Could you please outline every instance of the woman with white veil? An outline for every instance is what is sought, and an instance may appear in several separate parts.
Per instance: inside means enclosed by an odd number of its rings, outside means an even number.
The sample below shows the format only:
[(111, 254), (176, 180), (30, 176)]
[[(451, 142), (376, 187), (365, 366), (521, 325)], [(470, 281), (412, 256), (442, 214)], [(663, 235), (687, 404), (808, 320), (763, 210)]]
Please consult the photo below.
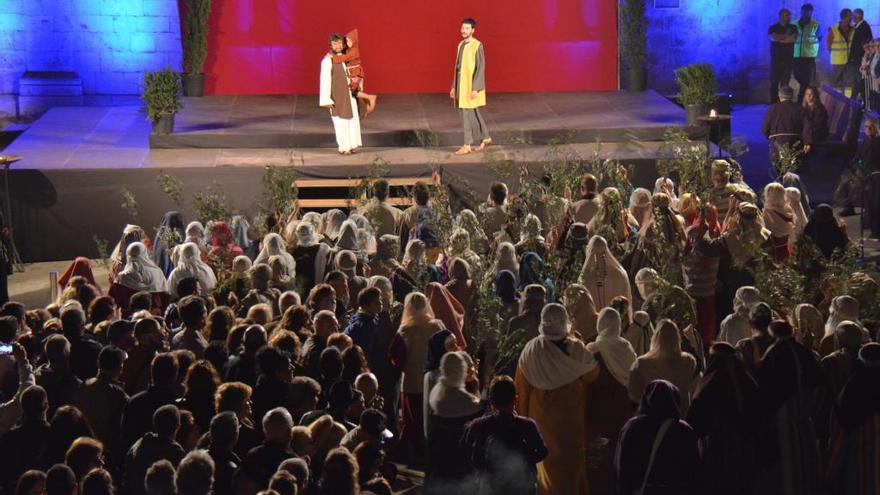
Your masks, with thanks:
[(203, 297), (207, 297), (218, 283), (216, 277), (210, 266), (201, 259), (201, 254), (198, 247), (195, 243), (189, 242), (182, 245), (179, 254), (178, 261), (168, 278), (168, 287), (172, 297), (177, 298), (179, 295), (177, 291), (177, 286), (184, 278), (196, 278), (199, 283), (199, 294)]
[(510, 270), (517, 278), (517, 285), (519, 285), (518, 275), (519, 273), (519, 262), (517, 258), (516, 250), (513, 244), (509, 242), (503, 242), (498, 245), (496, 252), (496, 257), (492, 274), (492, 280), (503, 270)]
[(154, 303), (159, 308), (167, 302), (168, 284), (163, 271), (154, 263), (146, 246), (140, 242), (133, 242), (126, 250), (126, 263), (123, 269), (116, 275), (108, 293), (116, 302), (119, 307), (127, 314), (130, 298), (134, 293), (144, 291), (149, 292), (154, 295)]
[[(580, 283), (585, 286), (590, 293), (597, 309), (602, 309), (609, 306), (615, 297), (622, 296), (632, 300), (631, 286), (626, 272), (618, 260), (614, 257), (609, 248), (606, 240), (602, 237), (594, 235), (590, 240), (587, 248), (585, 258), (580, 277)], [(632, 308), (630, 304), (628, 318), (632, 319)]]
[(454, 222), (454, 227), (465, 229), (470, 235), (472, 248), (480, 255), (485, 255), (489, 253), (490, 249), (490, 243), (488, 237), (473, 211), (469, 209), (463, 209), (457, 216)]
[(296, 263), (292, 255), (286, 251), (286, 244), (280, 234), (274, 233), (269, 233), (264, 237), (261, 251), (254, 261), (253, 265), (262, 264), (269, 264), (270, 257), (274, 255), (280, 256), (284, 265), (287, 269), (288, 273), (295, 274)]

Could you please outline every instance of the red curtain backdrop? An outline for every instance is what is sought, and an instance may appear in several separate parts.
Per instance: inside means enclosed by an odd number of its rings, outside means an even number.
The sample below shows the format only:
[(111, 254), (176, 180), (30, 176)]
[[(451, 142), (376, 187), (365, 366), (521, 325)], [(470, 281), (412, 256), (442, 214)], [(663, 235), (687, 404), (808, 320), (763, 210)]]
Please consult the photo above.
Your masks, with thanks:
[(489, 92), (540, 91), (590, 91), (615, 89), (617, 84), (617, 45), (616, 0), (390, 0), (372, 1), (332, 0), (214, 0), (210, 24), (209, 53), (205, 68), (207, 92), (217, 94), (312, 94), (318, 91), (319, 63), (328, 46), (327, 39), (330, 33), (358, 28), (367, 92), (381, 93), (447, 92), (452, 82), (455, 53), (462, 17), (474, 17), (477, 21), (476, 37), (483, 42), (487, 60), (487, 88)]

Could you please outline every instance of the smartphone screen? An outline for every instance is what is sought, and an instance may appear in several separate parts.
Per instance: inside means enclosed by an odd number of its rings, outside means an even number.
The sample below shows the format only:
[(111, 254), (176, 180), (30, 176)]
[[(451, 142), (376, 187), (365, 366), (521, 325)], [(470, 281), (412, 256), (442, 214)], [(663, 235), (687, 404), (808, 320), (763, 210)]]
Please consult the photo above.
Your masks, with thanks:
[(0, 344), (0, 355), (7, 355), (12, 354), (13, 349), (11, 344)]

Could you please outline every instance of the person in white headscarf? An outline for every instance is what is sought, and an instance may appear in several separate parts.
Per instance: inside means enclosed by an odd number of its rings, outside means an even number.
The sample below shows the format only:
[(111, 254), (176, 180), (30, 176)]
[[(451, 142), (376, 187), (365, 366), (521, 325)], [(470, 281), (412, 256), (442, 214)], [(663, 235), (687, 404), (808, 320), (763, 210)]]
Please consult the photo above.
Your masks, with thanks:
[(205, 228), (201, 222), (193, 221), (188, 224), (185, 231), (186, 236), (183, 243), (191, 242), (195, 243), (199, 247), (200, 251), (205, 252), (207, 251), (207, 244)]
[[(598, 336), (595, 342), (587, 343), (587, 349), (595, 356), (601, 370), (598, 379), (591, 386), (591, 397), (596, 398), (589, 403), (591, 435), (597, 438), (608, 438), (611, 451), (617, 444), (619, 433), (633, 412), (633, 405), (629, 398), (627, 388), (629, 381), (630, 370), (636, 359), (636, 354), (629, 342), (621, 336), (621, 316), (614, 308), (605, 308), (599, 314), (597, 324)], [(590, 488), (593, 493), (615, 493), (613, 457), (609, 451), (609, 455), (602, 456), (598, 466), (594, 466), (590, 473)]]
[[(589, 241), (579, 280), (590, 292), (593, 298), (596, 308), (600, 310), (609, 306), (615, 297), (622, 296), (631, 301), (632, 295), (630, 283), (626, 271), (611, 252), (605, 239), (595, 234)], [(632, 308), (630, 304), (628, 317), (631, 317)]]
[(820, 342), (824, 333), (824, 328), (825, 322), (823, 316), (816, 307), (811, 304), (802, 303), (797, 305), (794, 312), (793, 325), (795, 332), (795, 337), (797, 341), (809, 349), (818, 351)]
[(819, 344), (819, 354), (823, 357), (831, 353), (835, 350), (835, 345), (834, 336), (839, 324), (844, 321), (852, 321), (864, 329), (860, 322), (859, 317), (860, 308), (858, 300), (851, 296), (847, 295), (842, 295), (834, 298), (829, 308), (829, 315), (824, 328), (825, 332)]
[(696, 372), (697, 363), (694, 357), (690, 354), (681, 351), (681, 334), (675, 323), (670, 320), (661, 320), (653, 337), (650, 349), (648, 353), (637, 358), (630, 372), (628, 388), (630, 398), (634, 403), (638, 403), (647, 384), (655, 380), (661, 379), (669, 381), (678, 387), (680, 392), (682, 414), (686, 414), (694, 388), (699, 378)]
[(133, 242), (126, 250), (126, 264), (116, 277), (115, 283), (135, 291), (144, 291), (155, 293), (168, 292), (168, 285), (163, 271), (153, 261), (146, 246), (140, 242)]
[(289, 274), (295, 274), (296, 270), (296, 264), (292, 255), (287, 252), (286, 244), (281, 236), (276, 233), (269, 233), (264, 237), (260, 253), (254, 261), (253, 265), (262, 264), (269, 264), (269, 260), (271, 256), (276, 255), (280, 256)]
[(795, 221), (794, 229), (790, 237), (790, 246), (794, 245), (803, 232), (804, 228), (808, 222), (808, 218), (801, 202), (801, 193), (799, 189), (795, 187), (785, 187), (785, 193), (786, 203), (793, 209)]
[(249, 236), (250, 224), (246, 218), (242, 215), (234, 215), (231, 220), (231, 228), (233, 232), (234, 240), (234, 244), (238, 246), (242, 249), (246, 256), (250, 257), (255, 255), (255, 253), (252, 245), (253, 243)]
[(670, 207), (675, 210), (678, 210), (679, 203), (679, 199), (676, 191), (675, 184), (669, 177), (660, 177), (655, 182), (653, 194), (664, 193), (670, 197)]
[(589, 492), (587, 480), (587, 446), (588, 388), (598, 377), (600, 372), (597, 361), (582, 342), (571, 337), (568, 314), (564, 306), (553, 303), (545, 306), (541, 313), (540, 334), (526, 344), (520, 356), (515, 378), (517, 393), (517, 412), (536, 421), (550, 454), (538, 466), (538, 493), (557, 494), (584, 494)]
[(775, 261), (785, 261), (791, 254), (789, 243), (790, 237), (794, 232), (796, 224), (795, 212), (787, 202), (785, 189), (780, 183), (768, 183), (764, 190), (764, 199), (763, 218), (766, 228), (770, 231), (774, 249)]
[(339, 236), (343, 223), (346, 219), (345, 213), (338, 209), (333, 209), (326, 212), (323, 219), (323, 229), (318, 228), (315, 232), (321, 232), (331, 243), (335, 243)]
[(641, 356), (649, 351), (654, 332), (653, 324), (648, 313), (644, 311), (634, 311), (633, 318), (628, 327), (624, 333), (624, 337), (630, 342), (637, 356)]
[[(471, 268), (481, 272), (482, 264), (481, 258), (471, 247), (471, 240), (469, 232), (462, 228), (455, 228), (450, 236), (449, 249), (449, 255), (443, 254), (437, 262), (437, 266), (450, 265), (450, 258), (457, 257), (466, 261)], [(479, 279), (479, 274), (474, 277)]]
[(715, 342), (726, 342), (735, 346), (740, 340), (747, 339), (753, 334), (749, 320), (749, 315), (752, 308), (761, 301), (759, 292), (755, 287), (749, 286), (744, 286), (737, 289), (733, 301), (733, 313), (729, 314), (722, 320), (719, 334)]
[(398, 259), (400, 256), (400, 238), (396, 235), (382, 235), (377, 242), (377, 247), (375, 255), (371, 257), (368, 263), (371, 275), (389, 276), (392, 270), (400, 266)]
[(358, 241), (358, 228), (356, 223), (352, 220), (348, 219), (343, 222), (339, 232), (339, 234), (335, 244), (335, 249), (338, 251), (343, 250), (360, 251), (360, 245)]
[(357, 228), (356, 235), (360, 252), (362, 256), (376, 253), (376, 244), (377, 242), (374, 228), (367, 217), (358, 213), (351, 213), (348, 220), (352, 220), (355, 224)]
[(652, 217), (653, 208), (652, 207), (652, 195), (650, 191), (644, 188), (636, 188), (630, 196), (629, 205), (629, 212), (636, 221), (640, 229), (644, 227)]
[(150, 241), (144, 230), (140, 226), (127, 224), (124, 229), (121, 237), (111, 253), (110, 258), (111, 262), (110, 281), (112, 283), (116, 275), (124, 268), (127, 263), (127, 250), (130, 245), (136, 242), (141, 242), (149, 251)]
[(305, 293), (318, 283), (323, 280), (331, 252), (331, 247), (321, 241), (313, 225), (308, 222), (300, 222), (295, 231), (296, 245), (292, 252), (297, 268), (297, 272), (295, 277), (298, 290)]
[(430, 421), (427, 422), (427, 452), (429, 461), (425, 479), (425, 491), (430, 494), (437, 488), (441, 489), (450, 483), (458, 481), (468, 474), (468, 464), (463, 462), (459, 456), (460, 450), (460, 440), (463, 436), (466, 424), (477, 417), (481, 411), (480, 398), (467, 390), (466, 386), (471, 360), (464, 352), (447, 352), (442, 358), (440, 364), (440, 378), (430, 391), (428, 399)]
[(517, 279), (517, 285), (519, 282), (518, 278), (519, 270), (519, 262), (518, 262), (515, 248), (513, 244), (509, 242), (501, 242), (496, 249), (496, 255), (495, 266), (493, 272), (493, 279), (503, 270), (508, 270), (512, 272)]
[(525, 252), (535, 252), (542, 258), (546, 257), (547, 247), (545, 239), (542, 235), (542, 225), (540, 219), (535, 215), (530, 213), (526, 217), (523, 223), (520, 234), (520, 240), (515, 246), (517, 253), (520, 255)]
[(321, 214), (313, 211), (305, 213), (302, 217), (301, 222), (306, 222), (310, 224), (315, 228), (316, 232), (322, 228), (323, 224), (323, 218)]
[(199, 283), (199, 294), (203, 297), (207, 297), (218, 283), (216, 277), (210, 266), (201, 259), (201, 254), (198, 247), (195, 243), (189, 242), (182, 245), (180, 250), (178, 262), (176, 266), (169, 276), (168, 281), (169, 291), (174, 298), (179, 297), (177, 289), (178, 284), (183, 280), (187, 278), (196, 278)]
[(484, 255), (489, 254), (490, 248), (490, 243), (488, 237), (473, 211), (469, 209), (463, 209), (457, 216), (453, 224), (455, 228), (464, 228), (470, 235), (472, 248), (479, 254)]

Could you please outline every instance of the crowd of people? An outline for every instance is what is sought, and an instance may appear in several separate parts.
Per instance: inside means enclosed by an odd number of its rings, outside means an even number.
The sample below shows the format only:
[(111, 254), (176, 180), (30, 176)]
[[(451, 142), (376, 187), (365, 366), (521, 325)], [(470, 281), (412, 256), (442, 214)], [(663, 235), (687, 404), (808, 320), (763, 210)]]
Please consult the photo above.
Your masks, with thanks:
[[(812, 206), (798, 177), (791, 173), (756, 194), (725, 161), (715, 161), (708, 190), (691, 191), (662, 176), (651, 191), (584, 173), (563, 198), (550, 193), (525, 207), (503, 182), (493, 183), (487, 201), (470, 209), (450, 207), (443, 184), (416, 183), (406, 211), (390, 205), (388, 181), (373, 180), (369, 201), (354, 211), (300, 212), (273, 217), (260, 237), (244, 216), (186, 224), (179, 212), (168, 212), (151, 239), (142, 227), (127, 225), (111, 257), (108, 290), (95, 281), (90, 260), (79, 257), (59, 279), (60, 297), (42, 309), (7, 301), (0, 309), (0, 349), (0, 467), (3, 493), (65, 495), (388, 494), (402, 486), (401, 465), (425, 471), (423, 493), (501, 494), (672, 493), (754, 494), (873, 493), (880, 484), (880, 390), (880, 346), (876, 340), (878, 284), (866, 273), (839, 273), (854, 246), (829, 205)], [(767, 275), (793, 271), (801, 275), (797, 304), (769, 293), (784, 284)]]

